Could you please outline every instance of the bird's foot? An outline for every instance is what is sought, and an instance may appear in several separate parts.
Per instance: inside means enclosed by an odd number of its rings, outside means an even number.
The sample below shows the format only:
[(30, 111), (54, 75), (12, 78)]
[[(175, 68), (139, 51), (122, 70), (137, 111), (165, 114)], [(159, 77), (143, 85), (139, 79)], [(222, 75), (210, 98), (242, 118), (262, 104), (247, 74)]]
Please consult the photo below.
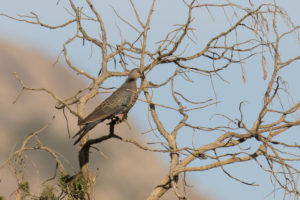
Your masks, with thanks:
[(124, 118), (123, 119), (124, 115), (125, 114), (118, 114), (113, 118), (116, 118), (116, 124), (118, 124), (122, 122)]
[(107, 124), (107, 125), (111, 125), (112, 123), (117, 124), (121, 123), (123, 121), (122, 116), (122, 114), (119, 114), (117, 115), (110, 119), (112, 120), (108, 123)]

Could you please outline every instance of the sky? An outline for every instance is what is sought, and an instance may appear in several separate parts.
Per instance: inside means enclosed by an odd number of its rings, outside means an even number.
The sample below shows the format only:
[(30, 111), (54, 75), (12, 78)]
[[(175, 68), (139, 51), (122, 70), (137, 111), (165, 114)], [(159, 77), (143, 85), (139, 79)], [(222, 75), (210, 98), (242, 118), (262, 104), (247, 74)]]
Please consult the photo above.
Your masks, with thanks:
[[(222, 75), (230, 84), (225, 83), (219, 79), (214, 80), (215, 89), (218, 98), (222, 103), (198, 113), (191, 113), (193, 117), (204, 121), (208, 126), (217, 123), (225, 123), (224, 119), (215, 117), (211, 120), (214, 113), (225, 113), (234, 118), (239, 117), (238, 106), (241, 101), (247, 100), (244, 111), (247, 116), (246, 122), (251, 124), (257, 115), (258, 109), (262, 102), (262, 97), (266, 83), (263, 79), (262, 71), (258, 57), (252, 57), (245, 66), (246, 82), (241, 81), (241, 71), (239, 65), (233, 65), (233, 70), (225, 71)], [(248, 182), (255, 182), (261, 186), (255, 187), (242, 184), (229, 178), (219, 169), (215, 169), (203, 172), (193, 172), (188, 175), (195, 190), (201, 188), (221, 200), (242, 200), (264, 199), (273, 189), (268, 175), (264, 172), (253, 162), (230, 165), (224, 168), (236, 176)], [(62, 43), (74, 34), (74, 25), (64, 30), (48, 30), (35, 25), (19, 22), (0, 16), (0, 37), (16, 43), (20, 42), (41, 51), (54, 60), (62, 49)], [(58, 7), (55, 1), (45, 0), (41, 1), (33, 0), (14, 0), (8, 1), (0, 0), (0, 12), (13, 16), (22, 15), (28, 15), (32, 11), (38, 14), (44, 23), (59, 24), (70, 16), (64, 8), (66, 1), (60, 0)], [(134, 41), (137, 34), (114, 16), (112, 6), (123, 16), (137, 26), (134, 15), (129, 6), (129, 1), (109, 0), (95, 2), (95, 7), (99, 10), (105, 22), (109, 37), (109, 42), (116, 44), (121, 43), (121, 37), (125, 37), (128, 41)], [(149, 44), (155, 46), (155, 42), (159, 40), (177, 24), (184, 23), (186, 16), (183, 10), (182, 0), (158, 0), (151, 25)], [(219, 10), (208, 13), (205, 9), (195, 13), (195, 26), (197, 30), (195, 37), (197, 41), (195, 45), (191, 44), (190, 50), (194, 51), (203, 46), (210, 37), (225, 30), (228, 25), (224, 19), (223, 13)], [(82, 46), (82, 41), (78, 41), (70, 46), (69, 53), (73, 64), (94, 75), (98, 73), (101, 60), (96, 56), (101, 53), (96, 47), (87, 45)], [(191, 76), (195, 83), (191, 84), (178, 80), (176, 87), (190, 97), (204, 100), (215, 97), (210, 81), (207, 77), (200, 78)], [(299, 86), (300, 62), (292, 66), (290, 70), (285, 70), (281, 75), (288, 78), (289, 88), (295, 102), (300, 100)], [(281, 0), (277, 3), (286, 9), (296, 25), (300, 25), (299, 0)], [(300, 52), (295, 37), (283, 43), (283, 58), (287, 58)], [(138, 129), (142, 132), (148, 126), (146, 117), (139, 110), (145, 109), (145, 104), (139, 103), (130, 111), (139, 117)], [(168, 66), (158, 73), (149, 74), (148, 79), (156, 83), (162, 82), (173, 66)], [(162, 120), (166, 125), (167, 130), (171, 130), (178, 117), (174, 116), (170, 121), (170, 112), (162, 109), (158, 111), (162, 116)], [(154, 100), (164, 104), (169, 104), (168, 91), (163, 89), (157, 91)], [(151, 1), (141, 1), (136, 3), (142, 19), (144, 21)], [(183, 130), (178, 139), (180, 146), (190, 145), (191, 131)], [(208, 133), (202, 133), (198, 136), (197, 145), (206, 144), (214, 138)], [(90, 24), (86, 24), (91, 35), (98, 37), (98, 28)], [(108, 86), (112, 84), (117, 85), (122, 81), (118, 80), (110, 80), (104, 83)], [(282, 193), (275, 197), (270, 195), (265, 199), (280, 199)], [(299, 138), (291, 134), (291, 139), (299, 142)], [(165, 155), (160, 158), (167, 164), (168, 160)], [(210, 65), (204, 59), (201, 65)], [(148, 140), (153, 140), (153, 138), (145, 136)], [(271, 62), (267, 68), (271, 70)], [(118, 27), (122, 30), (121, 36)], [(211, 20), (211, 14), (215, 20)]]

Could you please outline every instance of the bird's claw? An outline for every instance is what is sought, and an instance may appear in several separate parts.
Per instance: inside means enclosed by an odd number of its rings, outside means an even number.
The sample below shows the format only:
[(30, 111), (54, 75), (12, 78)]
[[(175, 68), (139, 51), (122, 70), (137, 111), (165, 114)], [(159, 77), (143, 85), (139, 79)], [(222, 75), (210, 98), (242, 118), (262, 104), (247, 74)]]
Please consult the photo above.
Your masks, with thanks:
[(117, 124), (121, 123), (123, 120), (123, 119), (118, 116), (114, 116), (114, 117), (110, 119), (112, 120), (108, 123), (107, 124), (107, 125), (111, 125), (112, 123)]

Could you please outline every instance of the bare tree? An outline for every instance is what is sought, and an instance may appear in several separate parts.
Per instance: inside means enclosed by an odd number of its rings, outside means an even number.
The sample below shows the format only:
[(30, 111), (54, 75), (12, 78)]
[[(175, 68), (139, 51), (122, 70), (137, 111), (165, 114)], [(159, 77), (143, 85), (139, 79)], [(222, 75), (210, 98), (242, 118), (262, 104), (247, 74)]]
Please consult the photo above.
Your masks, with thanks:
[[(87, 184), (87, 192), (83, 195), (74, 195), (71, 197), (82, 199), (92, 198), (93, 186), (96, 180), (89, 170), (89, 148), (113, 137), (147, 151), (166, 153), (170, 156), (169, 173), (162, 177), (149, 193), (148, 200), (160, 199), (169, 190), (173, 190), (179, 199), (188, 199), (185, 189), (186, 185), (179, 187), (177, 182), (181, 179), (185, 183), (185, 174), (189, 172), (197, 172), (220, 168), (231, 178), (244, 184), (255, 185), (233, 175), (224, 169), (224, 166), (235, 163), (240, 163), (252, 160), (256, 162), (265, 173), (270, 173), (274, 191), (282, 190), (286, 199), (291, 198), (298, 199), (299, 195), (298, 187), (299, 169), (295, 163), (299, 161), (299, 144), (292, 142), (283, 135), (290, 131), (295, 135), (300, 123), (298, 113), (300, 102), (293, 100), (293, 95), (288, 89), (289, 79), (282, 72), (300, 59), (300, 55), (282, 56), (282, 46), (287, 38), (296, 37), (295, 42), (300, 41), (299, 26), (295, 25), (285, 10), (277, 5), (276, 1), (255, 3), (250, 0), (242, 3), (236, 3), (229, 1), (225, 3), (206, 3), (194, 0), (181, 2), (184, 23), (169, 27), (170, 31), (154, 42), (150, 35), (161, 30), (152, 30), (152, 20), (156, 13), (158, 1), (153, 0), (146, 13), (141, 12), (134, 1), (129, 0), (131, 11), (135, 17), (135, 21), (128, 20), (113, 7), (115, 20), (126, 25), (125, 29), (117, 25), (114, 31), (119, 31), (121, 42), (111, 42), (106, 23), (96, 5), (89, 0), (77, 5), (74, 0), (69, 0), (66, 10), (71, 18), (60, 25), (51, 25), (41, 21), (39, 15), (33, 12), (28, 16), (13, 17), (6, 14), (0, 14), (15, 20), (38, 25), (48, 29), (64, 29), (72, 24), (76, 24), (76, 30), (63, 44), (61, 53), (69, 68), (79, 75), (88, 78), (91, 84), (66, 99), (60, 98), (52, 91), (42, 88), (27, 87), (16, 74), (16, 77), (25, 90), (44, 91), (57, 101), (56, 109), (67, 110), (76, 117), (82, 118), (86, 115), (85, 108), (88, 102), (97, 95), (104, 82), (112, 77), (125, 76), (134, 65), (142, 70), (146, 77), (141, 83), (133, 105), (135, 101), (142, 102), (144, 107), (149, 109), (144, 114), (148, 116), (149, 129), (147, 134), (153, 134), (155, 141), (146, 145), (119, 136), (113, 131), (116, 121), (112, 120), (109, 124), (109, 134), (96, 139), (89, 139), (86, 135), (80, 143), (79, 160), (82, 175)], [(246, 69), (254, 60), (260, 60), (260, 66), (263, 76), (258, 78), (263, 80), (264, 93), (256, 96), (258, 108), (257, 114), (253, 122), (243, 110), (247, 105), (247, 99), (231, 105), (239, 114), (233, 117), (226, 113), (214, 113), (214, 109), (208, 108), (223, 106), (222, 97), (217, 91), (219, 84), (227, 84), (226, 74), (241, 70), (241, 77), (236, 77), (246, 83)], [(94, 66), (99, 72), (98, 76), (91, 75), (75, 65), (69, 57), (68, 46), (78, 39), (97, 47), (101, 50), (101, 66)], [(199, 25), (200, 12), (208, 12), (213, 20), (215, 12), (221, 13), (228, 23), (223, 30), (214, 35), (203, 43), (199, 44), (197, 37), (205, 27)], [(188, 84), (195, 88), (199, 87), (196, 80), (208, 79), (213, 96), (207, 99), (193, 95), (188, 90)], [(60, 171), (64, 170), (55, 152), (40, 144), (39, 149), (48, 151), (57, 161)], [(214, 139), (204, 144), (197, 141), (203, 133), (210, 133)], [(213, 121), (212, 126), (205, 121), (198, 120), (198, 116), (202, 115), (205, 111), (207, 119), (221, 118)], [(91, 23), (99, 29), (99, 37), (92, 36), (87, 27), (91, 27)], [(135, 39), (126, 39), (126, 29), (134, 30)], [(188, 145), (183, 145), (178, 138), (183, 134), (188, 135)], [(163, 77), (158, 82), (151, 79), (159, 74)], [(14, 154), (19, 154), (31, 148), (24, 147)], [(158, 98), (158, 93), (164, 90), (164, 98)], [(172, 120), (172, 126), (166, 124), (167, 120)], [(252, 148), (244, 148), (245, 144)], [(58, 0), (57, 5), (62, 3)]]

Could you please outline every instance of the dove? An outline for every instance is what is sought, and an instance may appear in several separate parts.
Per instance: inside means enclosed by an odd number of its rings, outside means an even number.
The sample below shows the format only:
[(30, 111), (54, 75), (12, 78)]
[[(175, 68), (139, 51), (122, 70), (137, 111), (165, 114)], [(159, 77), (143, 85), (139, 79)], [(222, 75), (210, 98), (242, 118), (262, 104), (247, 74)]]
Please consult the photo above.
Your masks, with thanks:
[(125, 82), (114, 92), (107, 98), (98, 106), (84, 119), (80, 120), (78, 124), (83, 126), (72, 138), (78, 137), (74, 143), (75, 145), (92, 129), (97, 125), (107, 119), (112, 119), (112, 118), (121, 116), (129, 111), (129, 107), (133, 100), (137, 90), (136, 82), (138, 78), (144, 78), (144, 76), (140, 69), (136, 68), (131, 70)]

